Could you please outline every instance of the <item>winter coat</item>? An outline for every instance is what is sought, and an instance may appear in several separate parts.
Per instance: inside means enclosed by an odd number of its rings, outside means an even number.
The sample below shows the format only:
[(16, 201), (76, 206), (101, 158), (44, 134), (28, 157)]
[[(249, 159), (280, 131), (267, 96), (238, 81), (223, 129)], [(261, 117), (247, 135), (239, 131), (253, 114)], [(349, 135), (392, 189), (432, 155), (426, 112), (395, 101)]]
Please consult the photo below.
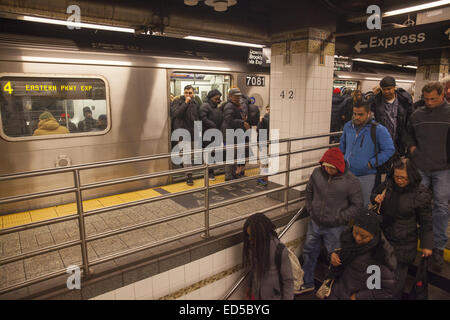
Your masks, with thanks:
[(280, 284), (279, 273), (275, 260), (276, 247), (281, 241), (273, 236), (270, 242), (270, 265), (262, 279), (256, 279), (256, 272), (253, 272), (254, 268), (250, 269), (251, 288), (252, 295), (259, 300), (293, 300), (293, 289), (294, 283), (292, 269), (287, 250), (282, 250), (280, 271), (283, 285), (283, 292), (281, 292)]
[(341, 111), (341, 116), (344, 116), (344, 123), (345, 123), (352, 120), (353, 112), (353, 107), (354, 105), (353, 98), (354, 97), (346, 95), (348, 96), (342, 96), (344, 100), (342, 102), (343, 105)]
[[(356, 292), (356, 300), (375, 300), (392, 299), (392, 296), (396, 282), (394, 273), (397, 266), (394, 250), (381, 233), (380, 238), (378, 243), (375, 247), (364, 253), (358, 256), (346, 266), (344, 268), (341, 275), (337, 278), (332, 286), (330, 295), (327, 299), (334, 300), (349, 300), (352, 294)], [(367, 284), (368, 278), (375, 275), (373, 271), (368, 273), (368, 267), (374, 265), (380, 267), (380, 288), (369, 289)], [(341, 239), (352, 237), (352, 226), (341, 233)], [(373, 283), (371, 280), (369, 283)]]
[(407, 127), (408, 135), (407, 143), (408, 149), (412, 146), (417, 146), (416, 150), (411, 154), (411, 158), (419, 169), (427, 173), (434, 171), (450, 169), (450, 105), (444, 100), (443, 105), (433, 108), (421, 107), (416, 110), (411, 117)]
[[(410, 94), (403, 89), (401, 87), (395, 91), (398, 102), (397, 124), (396, 129), (396, 138), (394, 142), (396, 149), (400, 155), (405, 155), (407, 150), (406, 151), (406, 146), (407, 130), (406, 132), (407, 123), (413, 111), (412, 102), (412, 98)], [(384, 99), (381, 91), (374, 97), (371, 105), (371, 109), (373, 113), (375, 121), (376, 121), (384, 126), (386, 126), (384, 115)]]
[(322, 227), (335, 227), (345, 225), (357, 214), (357, 209), (363, 206), (363, 198), (359, 180), (346, 168), (344, 174), (333, 176), (329, 176), (327, 172), (321, 167), (315, 168), (309, 179), (306, 189), (306, 208), (312, 219), (315, 223)]
[(191, 136), (192, 142), (194, 138), (194, 121), (199, 121), (199, 116), (198, 114), (199, 110), (199, 106), (194, 98), (190, 100), (189, 104), (186, 104), (184, 95), (179, 98), (174, 100), (171, 105), (172, 130), (180, 129), (184, 129), (188, 130)]
[(34, 131), (33, 136), (47, 135), (56, 134), (68, 134), (69, 132), (67, 128), (63, 126), (59, 126), (61, 125), (53, 118), (47, 118), (49, 119), (40, 120), (38, 126), (38, 128)]
[(200, 106), (199, 113), (199, 117), (202, 122), (202, 126), (203, 132), (207, 130), (207, 129), (211, 129), (215, 128), (220, 130), (221, 128), (222, 123), (223, 119), (223, 115), (222, 111), (218, 109), (217, 105), (215, 104), (210, 100), (207, 101)]
[(224, 139), (225, 141), (226, 139), (226, 129), (231, 129), (235, 130), (237, 129), (241, 129), (245, 131), (244, 122), (243, 118), (242, 120), (241, 112), (243, 113), (244, 112), (242, 108), (236, 105), (230, 100), (229, 99), (227, 103), (223, 108), (223, 119), (222, 126), (221, 126)]
[[(357, 176), (362, 176), (372, 174), (376, 174), (376, 157), (375, 148), (370, 132), (373, 121), (369, 121), (357, 134), (357, 127), (350, 121), (344, 125), (343, 133), (340, 140), (340, 148), (344, 155), (345, 160), (349, 163), (349, 170)], [(383, 126), (379, 124), (376, 127), (376, 138), (378, 154), (378, 166), (380, 166), (386, 162), (395, 152), (395, 148), (388, 130)], [(368, 168), (368, 162), (370, 162), (372, 168)]]
[(85, 118), (85, 119), (79, 122), (78, 125), (78, 130), (81, 132), (88, 132), (93, 130), (97, 126), (97, 122), (95, 119), (91, 118)]
[[(380, 212), (383, 218), (382, 228), (385, 235), (390, 244), (394, 247), (397, 260), (400, 263), (408, 265), (412, 263), (416, 256), (418, 235), (420, 238), (420, 243), (422, 248), (432, 249), (434, 247), (433, 240), (431, 204), (432, 195), (429, 189), (418, 183), (411, 183), (403, 189), (395, 186), (395, 182), (390, 178), (376, 188), (373, 192), (371, 197), (372, 203), (375, 203), (374, 199), (379, 194), (388, 186), (384, 200), (382, 204)], [(392, 207), (390, 198), (397, 197), (397, 208)], [(387, 215), (391, 216), (393, 221), (386, 222)], [(419, 229), (416, 225), (419, 224)]]
[(330, 132), (334, 132), (342, 130), (341, 129), (341, 128), (345, 122), (341, 119), (341, 115), (343, 112), (345, 98), (338, 94), (333, 94), (332, 99), (331, 119), (330, 128)]

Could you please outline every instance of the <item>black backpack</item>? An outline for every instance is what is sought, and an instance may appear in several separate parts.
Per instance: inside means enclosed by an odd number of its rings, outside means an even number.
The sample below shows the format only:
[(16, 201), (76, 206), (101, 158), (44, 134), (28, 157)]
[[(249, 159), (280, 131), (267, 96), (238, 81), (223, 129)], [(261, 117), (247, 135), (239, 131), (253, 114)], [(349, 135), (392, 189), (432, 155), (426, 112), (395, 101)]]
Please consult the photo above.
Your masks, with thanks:
[(399, 154), (398, 155), (397, 149), (394, 153), (386, 162), (381, 165), (379, 165), (378, 158), (378, 153), (379, 151), (377, 147), (376, 131), (376, 127), (380, 124), (375, 121), (372, 121), (372, 123), (370, 131), (371, 138), (374, 145), (376, 161), (375, 166), (378, 172), (381, 173), (389, 173), (396, 158), (398, 158)]

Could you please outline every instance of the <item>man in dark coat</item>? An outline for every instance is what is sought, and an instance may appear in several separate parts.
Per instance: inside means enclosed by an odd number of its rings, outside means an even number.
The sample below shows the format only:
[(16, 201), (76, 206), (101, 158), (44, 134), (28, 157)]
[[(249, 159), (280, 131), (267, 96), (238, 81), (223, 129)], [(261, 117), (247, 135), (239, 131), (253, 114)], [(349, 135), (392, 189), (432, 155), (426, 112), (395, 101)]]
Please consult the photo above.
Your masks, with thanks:
[[(336, 87), (333, 91), (332, 100), (331, 120), (330, 127), (330, 132), (334, 132), (341, 131), (343, 126), (345, 122), (342, 120), (341, 116), (344, 105), (345, 98), (344, 97), (340, 95), (340, 89)], [(339, 142), (339, 137), (337, 136), (333, 136), (331, 137), (330, 138), (330, 143), (335, 143)]]
[(84, 120), (83, 120), (78, 123), (78, 130), (81, 132), (87, 132), (91, 131), (95, 128), (97, 124), (97, 120), (95, 120), (92, 116), (92, 111), (90, 107), (87, 106), (83, 108), (83, 110)]
[(385, 238), (381, 231), (377, 214), (364, 208), (360, 208), (355, 218), (353, 227), (349, 227), (342, 232), (340, 240), (342, 246), (330, 255), (331, 266), (328, 278), (335, 279), (331, 287), (331, 293), (328, 299), (333, 300), (371, 300), (392, 299), (395, 283), (394, 271), (397, 264), (393, 248)]
[[(171, 106), (171, 114), (172, 118), (173, 130), (179, 129), (183, 129), (188, 131), (190, 135), (191, 141), (191, 152), (193, 148), (194, 134), (194, 122), (199, 120), (198, 112), (199, 106), (196, 101), (194, 97), (194, 89), (191, 85), (187, 85), (184, 89), (184, 95), (178, 99), (174, 99)], [(192, 173), (187, 173), (187, 183), (189, 186), (193, 186), (194, 182), (192, 177)], [(183, 163), (183, 167), (188, 167), (192, 166), (192, 163)], [(187, 141), (183, 141), (183, 143), (190, 143)]]
[(315, 169), (311, 175), (306, 188), (306, 208), (311, 218), (308, 227), (303, 253), (304, 284), (296, 293), (305, 293), (314, 290), (314, 272), (320, 250), (322, 240), (329, 254), (340, 246), (339, 241), (339, 237), (345, 226), (355, 216), (358, 209), (363, 206), (363, 197), (360, 184), (357, 178), (348, 170), (342, 153), (339, 148), (331, 148), (325, 152), (320, 161), (321, 167)]
[[(209, 129), (219, 129), (220, 131), (223, 119), (223, 115), (222, 111), (218, 109), (218, 105), (222, 94), (216, 89), (209, 91), (207, 97), (207, 101), (203, 103), (200, 107), (199, 112), (199, 116), (202, 123), (203, 134)], [(209, 169), (209, 180), (215, 180), (214, 171), (213, 169)], [(203, 141), (203, 148), (210, 146), (210, 141)], [(219, 146), (223, 141), (213, 141), (213, 146)], [(211, 151), (211, 157), (215, 155), (215, 151)]]
[[(270, 126), (270, 107), (268, 104), (266, 107), (266, 113), (262, 116), (261, 116), (257, 126), (257, 138), (260, 152), (260, 156), (268, 156), (268, 147), (267, 143), (270, 139), (270, 132), (269, 134)], [(264, 159), (260, 159), (260, 174), (268, 174), (268, 164), (269, 160), (268, 158)], [(262, 178), (257, 178), (257, 182), (259, 185), (268, 186), (268, 177), (267, 175)]]
[(438, 82), (430, 82), (422, 88), (422, 92), (426, 106), (418, 108), (410, 118), (408, 125), (408, 135), (407, 144), (411, 158), (416, 166), (417, 166), (422, 177), (422, 184), (433, 189), (433, 203), (432, 216), (433, 222), (434, 244), (432, 260), (437, 267), (441, 267), (444, 263), (443, 254), (448, 239), (447, 228), (450, 217), (448, 203), (450, 199), (450, 107), (444, 97), (444, 88), (442, 84)]
[[(246, 130), (251, 128), (247, 120), (247, 116), (244, 111), (240, 103), (241, 93), (239, 89), (234, 88), (230, 89), (229, 96), (227, 104), (223, 108), (223, 112), (224, 118), (222, 124), (222, 132), (226, 147), (238, 143), (237, 137), (233, 135), (233, 138), (227, 138), (227, 130), (231, 129), (233, 132), (238, 129)], [(245, 163), (243, 164), (229, 164), (225, 165), (225, 179), (226, 181), (238, 178), (245, 167)], [(237, 159), (237, 152), (235, 152), (234, 159)], [(232, 151), (226, 150), (226, 154)], [(225, 156), (225, 160), (229, 158)]]
[(397, 153), (402, 156), (406, 154), (406, 130), (407, 122), (413, 110), (412, 103), (412, 96), (402, 88), (396, 88), (396, 82), (394, 78), (386, 75), (380, 82), (381, 92), (375, 96), (371, 105), (371, 110), (374, 115), (374, 119), (388, 129), (394, 143)]

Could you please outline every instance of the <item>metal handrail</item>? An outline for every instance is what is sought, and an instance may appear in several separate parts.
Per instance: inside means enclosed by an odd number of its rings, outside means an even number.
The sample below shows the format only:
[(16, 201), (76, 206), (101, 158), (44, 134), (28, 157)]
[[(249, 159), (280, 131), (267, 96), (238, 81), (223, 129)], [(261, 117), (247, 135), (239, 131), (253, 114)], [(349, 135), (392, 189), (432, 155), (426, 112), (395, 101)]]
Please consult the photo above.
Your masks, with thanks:
[[(245, 280), (248, 275), (250, 274), (250, 270), (245, 270), (243, 274), (233, 285), (230, 289), (224, 296), (221, 300), (228, 300), (230, 297)], [(280, 240), (298, 218), (304, 211), (306, 207), (302, 207), (291, 219), (288, 223), (278, 235), (278, 236)]]
[[(325, 134), (266, 141), (267, 145), (288, 142), (288, 152), (268, 155), (256, 159), (287, 156), (286, 170), (282, 170), (271, 175), (285, 174), (285, 186), (213, 204), (209, 205), (209, 189), (239, 183), (263, 176), (258, 175), (209, 186), (209, 169), (226, 164), (204, 164), (199, 166), (165, 171), (160, 172), (104, 181), (96, 183), (81, 184), (80, 171), (102, 167), (171, 158), (172, 154), (161, 154), (150, 156), (144, 156), (79, 165), (63, 168), (46, 169), (12, 174), (0, 175), (0, 182), (9, 180), (72, 172), (74, 180), (74, 186), (65, 188), (0, 198), (0, 204), (39, 198), (49, 196), (74, 192), (76, 196), (77, 214), (29, 224), (21, 226), (0, 230), (0, 236), (41, 226), (46, 226), (65, 221), (77, 219), (79, 224), (80, 239), (59, 244), (0, 260), (0, 266), (12, 262), (76, 245), (81, 245), (82, 261), (81, 268), (86, 276), (90, 274), (90, 267), (99, 263), (127, 255), (197, 234), (202, 233), (204, 237), (208, 238), (211, 230), (245, 219), (254, 213), (211, 225), (209, 221), (209, 211), (221, 207), (240, 202), (244, 199), (251, 199), (277, 192), (285, 191), (284, 202), (257, 212), (267, 212), (284, 206), (287, 210), (289, 205), (301, 201), (301, 199), (288, 200), (288, 189), (307, 183), (303, 181), (295, 185), (291, 186), (289, 182), (289, 172), (315, 166), (311, 164), (290, 169), (290, 155), (327, 148), (335, 145), (322, 145), (315, 147), (292, 151), (290, 142), (318, 138), (336, 135), (342, 132), (334, 132)], [(204, 170), (204, 187), (194, 189), (108, 207), (85, 212), (83, 206), (82, 191), (122, 183), (170, 175), (190, 171), (197, 171)], [(204, 206), (194, 210), (190, 210), (167, 217), (125, 227), (91, 236), (86, 235), (85, 218), (101, 213), (180, 196), (205, 191), (205, 202)], [(192, 215), (201, 212), (205, 212), (205, 227), (156, 242), (149, 245), (142, 246), (88, 262), (87, 243), (96, 240), (161, 223)], [(58, 271), (34, 278), (6, 288), (0, 289), (0, 295), (23, 287), (59, 276), (62, 272)], [(216, 147), (190, 151), (183, 153), (188, 154), (243, 147), (257, 146), (259, 142)], [(246, 160), (254, 158), (246, 156)]]

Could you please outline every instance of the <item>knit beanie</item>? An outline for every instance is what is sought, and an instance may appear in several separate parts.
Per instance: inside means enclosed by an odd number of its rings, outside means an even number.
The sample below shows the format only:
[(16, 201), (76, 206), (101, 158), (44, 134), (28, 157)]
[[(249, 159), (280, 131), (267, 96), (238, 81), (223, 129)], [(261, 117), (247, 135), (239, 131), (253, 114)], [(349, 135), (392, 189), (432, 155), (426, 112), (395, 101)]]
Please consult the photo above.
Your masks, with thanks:
[(359, 208), (357, 212), (357, 214), (354, 221), (354, 225), (355, 225), (369, 232), (374, 235), (378, 234), (381, 231), (380, 224), (381, 217), (374, 212), (374, 211), (364, 208)]
[(335, 167), (339, 172), (344, 173), (345, 171), (345, 163), (344, 156), (339, 148), (335, 147), (333, 147), (326, 151), (319, 162), (322, 166), (325, 162), (325, 165), (331, 165)]
[(40, 120), (43, 120), (53, 118), (53, 116), (50, 112), (46, 111), (42, 113), (39, 117)]
[(219, 90), (215, 89), (214, 89), (210, 91), (209, 91), (207, 95), (207, 98), (210, 99), (215, 96), (220, 96), (218, 97), (222, 96), (222, 95)]
[(90, 108), (90, 107), (87, 106), (83, 108), (83, 115), (87, 112), (91, 113), (92, 115), (92, 112)]
[(333, 93), (334, 94), (340, 94), (341, 92), (342, 91), (338, 88), (334, 88)]

